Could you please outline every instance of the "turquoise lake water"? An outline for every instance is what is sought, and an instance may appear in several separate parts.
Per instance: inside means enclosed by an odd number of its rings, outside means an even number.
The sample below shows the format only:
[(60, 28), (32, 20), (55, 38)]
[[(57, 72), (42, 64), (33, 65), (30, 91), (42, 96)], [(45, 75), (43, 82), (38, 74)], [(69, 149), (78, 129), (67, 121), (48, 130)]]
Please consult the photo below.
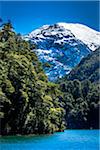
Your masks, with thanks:
[(31, 136), (8, 136), (0, 138), (0, 150), (99, 150), (99, 136), (100, 130), (65, 130), (64, 132), (54, 133), (53, 135), (49, 135)]

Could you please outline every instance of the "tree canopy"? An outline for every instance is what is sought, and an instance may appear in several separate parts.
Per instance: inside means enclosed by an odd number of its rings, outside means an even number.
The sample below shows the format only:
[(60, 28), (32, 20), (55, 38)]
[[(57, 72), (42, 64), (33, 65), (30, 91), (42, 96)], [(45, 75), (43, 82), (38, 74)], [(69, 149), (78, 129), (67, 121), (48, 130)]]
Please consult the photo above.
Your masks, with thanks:
[(60, 100), (62, 96), (60, 90), (58, 89), (58, 85), (55, 84), (48, 81), (47, 76), (45, 75), (40, 62), (39, 62), (37, 57), (33, 50), (34, 44), (33, 47), (30, 43), (23, 40), (20, 34), (15, 34), (14, 30), (10, 21), (7, 23), (3, 24), (3, 25), (0, 30), (0, 117), (1, 127), (0, 134), (4, 135), (11, 134), (33, 134), (52, 133), (56, 131), (59, 131), (64, 130), (64, 110), (61, 105)]
[(98, 129), (99, 127), (99, 111), (100, 107), (99, 96), (99, 51), (100, 49), (98, 49), (94, 52), (93, 52), (90, 54), (85, 58), (83, 58), (81, 62), (66, 76), (58, 81), (59, 82), (61, 91), (64, 93), (64, 99), (66, 114), (65, 116), (68, 129), (69, 128), (80, 129), (91, 128)]

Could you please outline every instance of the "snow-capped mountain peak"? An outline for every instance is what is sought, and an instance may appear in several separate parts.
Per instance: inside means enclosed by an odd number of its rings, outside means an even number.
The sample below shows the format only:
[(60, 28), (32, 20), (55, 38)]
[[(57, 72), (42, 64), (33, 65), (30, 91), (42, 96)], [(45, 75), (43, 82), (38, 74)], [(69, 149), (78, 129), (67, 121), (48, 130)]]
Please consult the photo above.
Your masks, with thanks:
[(100, 32), (98, 32), (90, 28), (89, 27), (82, 24), (79, 24), (75, 23), (77, 24), (73, 23), (58, 23), (58, 25), (64, 27), (66, 29), (68, 29), (74, 34), (76, 38), (80, 40), (84, 43), (93, 51), (99, 47), (100, 45)]
[(56, 23), (58, 24), (50, 25), (45, 25), (40, 28), (33, 31), (29, 34), (24, 37), (24, 39), (29, 40), (34, 44), (35, 44), (37, 48), (38, 49), (34, 50), (37, 54), (38, 57), (43, 64), (48, 63), (50, 67), (45, 66), (44, 69), (49, 79), (54, 81), (55, 80), (60, 77), (64, 76), (64, 75), (69, 73), (73, 67), (75, 67), (80, 61), (83, 57), (87, 56), (90, 52), (95, 50), (96, 49), (100, 46), (100, 33), (86, 26), (80, 24), (64, 23)]

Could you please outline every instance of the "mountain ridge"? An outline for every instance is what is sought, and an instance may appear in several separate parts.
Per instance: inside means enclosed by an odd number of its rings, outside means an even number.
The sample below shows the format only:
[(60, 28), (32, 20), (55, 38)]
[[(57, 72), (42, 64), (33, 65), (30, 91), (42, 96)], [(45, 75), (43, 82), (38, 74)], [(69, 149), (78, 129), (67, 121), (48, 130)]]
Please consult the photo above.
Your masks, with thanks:
[[(94, 51), (95, 50), (98, 48), (99, 48), (100, 44), (99, 40), (100, 42), (100, 32), (95, 30), (91, 28), (86, 25), (85, 25), (78, 23), (70, 23), (60, 22), (55, 24), (49, 25), (42, 25), (44, 26), (37, 28), (39, 29), (34, 29), (33, 31), (28, 34), (31, 38), (33, 35), (34, 34), (37, 32), (39, 32), (39, 30), (44, 29), (46, 29), (50, 26), (56, 25), (64, 27), (64, 28), (69, 30), (75, 35), (73, 36), (77, 36), (75, 37), (80, 40), (84, 40), (84, 44), (88, 45), (88, 49), (89, 48)], [(85, 36), (85, 34), (88, 34), (86, 33), (84, 33), (85, 40), (81, 38), (83, 37), (79, 35), (81, 34), (81, 33), (85, 31), (85, 30), (90, 32), (88, 32), (88, 33), (91, 32), (91, 36), (90, 34), (88, 38), (88, 36)], [(93, 44), (92, 41), (89, 43), (91, 44), (88, 44), (89, 40), (91, 40), (91, 38), (94, 42)], [(27, 34), (24, 36), (27, 37)], [(91, 45), (94, 44), (96, 46)], [(95, 34), (95, 39), (94, 37)]]
[(92, 82), (98, 82), (99, 80), (99, 67), (100, 59), (99, 61), (100, 48), (99, 48), (93, 52), (87, 56), (88, 57), (82, 59), (80, 63), (73, 69), (72, 69), (67, 78), (68, 80), (72, 80), (77, 79), (81, 81), (88, 79)]
[[(98, 47), (99, 49), (100, 41), (100, 32), (97, 31), (85, 25), (77, 23), (66, 23), (68, 24), (64, 23), (57, 23), (60, 25), (64, 26), (66, 28), (70, 29), (76, 37), (77, 38), (83, 41), (83, 43), (85, 43), (88, 47), (89, 48), (93, 51), (95, 51)], [(89, 34), (88, 35), (88, 36), (85, 35)]]
[[(48, 63), (50, 67), (44, 67), (44, 70), (49, 79), (49, 80), (54, 81), (64, 76), (70, 72), (81, 60), (82, 58), (87, 56), (90, 53), (96, 49), (100, 46), (100, 33), (83, 25), (76, 24), (60, 23), (56, 23), (58, 24), (49, 25), (45, 25), (40, 28), (33, 31), (29, 34), (25, 36), (24, 37), (25, 40), (27, 40), (36, 45), (36, 49), (34, 49), (40, 61), (42, 62), (43, 66), (46, 66), (43, 64)], [(89, 30), (88, 32), (86, 31)], [(79, 27), (80, 25), (80, 29)], [(82, 39), (83, 37), (83, 41)]]

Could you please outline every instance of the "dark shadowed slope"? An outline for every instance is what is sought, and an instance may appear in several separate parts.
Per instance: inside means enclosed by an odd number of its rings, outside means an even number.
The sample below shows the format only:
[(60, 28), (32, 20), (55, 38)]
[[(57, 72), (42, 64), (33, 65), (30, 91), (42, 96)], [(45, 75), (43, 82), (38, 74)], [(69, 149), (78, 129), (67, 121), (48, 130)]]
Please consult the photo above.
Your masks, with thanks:
[(68, 80), (72, 80), (77, 79), (81, 81), (87, 79), (88, 79), (92, 82), (95, 82), (99, 80), (99, 62), (100, 64), (99, 58), (100, 48), (90, 54), (85, 58), (83, 58), (81, 62), (72, 70), (68, 76), (66, 76), (67, 81)]

